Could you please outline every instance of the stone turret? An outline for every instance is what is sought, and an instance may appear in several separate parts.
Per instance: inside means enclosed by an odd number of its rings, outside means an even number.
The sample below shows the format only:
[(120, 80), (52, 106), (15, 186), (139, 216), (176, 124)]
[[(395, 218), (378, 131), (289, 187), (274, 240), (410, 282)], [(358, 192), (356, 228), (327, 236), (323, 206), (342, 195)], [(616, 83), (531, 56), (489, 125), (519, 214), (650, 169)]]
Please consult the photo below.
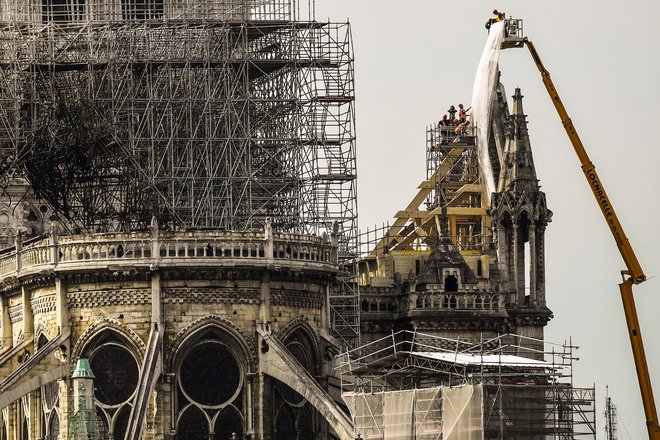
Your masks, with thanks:
[(85, 440), (98, 438), (95, 427), (95, 421), (96, 407), (94, 395), (94, 381), (95, 377), (91, 369), (88, 358), (79, 358), (77, 362), (75, 370), (72, 376), (73, 388), (73, 407), (74, 411), (72, 419), (71, 434), (70, 438), (74, 440)]

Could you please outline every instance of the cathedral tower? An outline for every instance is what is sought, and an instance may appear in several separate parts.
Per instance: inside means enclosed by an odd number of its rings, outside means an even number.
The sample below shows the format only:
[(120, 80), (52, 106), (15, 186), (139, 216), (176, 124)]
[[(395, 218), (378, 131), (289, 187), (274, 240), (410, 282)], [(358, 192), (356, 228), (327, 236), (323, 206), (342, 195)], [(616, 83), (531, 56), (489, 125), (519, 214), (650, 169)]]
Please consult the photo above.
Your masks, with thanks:
[(503, 161), (498, 184), (498, 192), (493, 195), (491, 213), (496, 234), (498, 257), (498, 267), (500, 274), (500, 289), (507, 293), (507, 306), (515, 318), (519, 333), (542, 339), (542, 328), (552, 315), (546, 306), (544, 268), (544, 242), (545, 228), (551, 220), (552, 212), (547, 208), (545, 195), (540, 189), (536, 175), (528, 132), (526, 116), (523, 111), (521, 89), (516, 89), (513, 98), (512, 112), (507, 123)]

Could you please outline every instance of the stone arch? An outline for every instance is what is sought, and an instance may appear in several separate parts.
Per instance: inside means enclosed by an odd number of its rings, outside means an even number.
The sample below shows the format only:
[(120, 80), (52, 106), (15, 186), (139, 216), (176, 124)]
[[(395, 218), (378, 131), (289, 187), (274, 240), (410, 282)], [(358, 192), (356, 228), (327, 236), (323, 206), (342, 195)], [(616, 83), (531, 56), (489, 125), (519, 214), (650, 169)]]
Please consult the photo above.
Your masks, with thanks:
[(509, 207), (505, 206), (506, 207), (501, 207), (498, 211), (498, 213), (499, 223), (504, 224), (509, 222), (513, 223), (513, 216), (512, 211)]
[(527, 221), (531, 223), (533, 220), (533, 210), (528, 206), (523, 206), (518, 212), (516, 216), (516, 223), (520, 223), (522, 221)]
[(307, 340), (310, 349), (309, 353), (313, 355), (310, 366), (314, 369), (313, 374), (320, 368), (320, 363), (321, 359), (319, 342), (317, 334), (309, 323), (308, 319), (303, 316), (299, 316), (288, 323), (279, 333), (278, 338), (286, 344), (290, 338), (294, 336), (297, 333), (301, 334)]
[[(136, 332), (124, 325), (120, 321), (110, 318), (105, 318), (95, 322), (88, 326), (78, 339), (72, 351), (72, 359), (78, 359), (87, 345), (94, 339), (101, 335), (104, 331), (109, 331), (116, 334), (127, 343), (127, 347), (135, 356), (138, 362), (141, 363), (146, 351), (146, 346), (144, 342)], [(75, 361), (71, 367), (71, 373), (75, 367)]]
[[(186, 405), (176, 417), (175, 426), (177, 433), (177, 438), (182, 438), (186, 440), (198, 437), (208, 436), (210, 432), (209, 427), (210, 423), (208, 415), (201, 409), (191, 404)], [(193, 428), (192, 432), (187, 430)]]
[(196, 338), (206, 330), (210, 330), (214, 328), (230, 336), (229, 346), (242, 355), (246, 369), (245, 373), (251, 373), (256, 367), (258, 358), (254, 346), (250, 341), (248, 337), (241, 329), (231, 322), (217, 315), (209, 315), (193, 322), (178, 332), (173, 343), (169, 347), (165, 355), (165, 364), (170, 372), (175, 371), (181, 355), (189, 345), (195, 342)]
[(233, 405), (229, 405), (215, 415), (211, 421), (211, 423), (214, 429), (215, 438), (225, 438), (229, 439), (232, 433), (236, 432), (239, 438), (243, 438), (244, 433), (243, 428), (246, 424), (245, 418), (241, 411)]
[[(95, 375), (94, 392), (96, 400), (96, 413), (105, 430), (115, 438), (125, 436), (128, 425), (129, 415), (139, 393), (140, 368), (145, 355), (146, 347), (139, 335), (116, 319), (106, 318), (89, 325), (77, 341), (72, 352), (73, 360), (86, 356)], [(72, 361), (72, 368), (76, 364)]]
[(48, 329), (40, 321), (34, 334), (34, 339), (36, 346), (36, 350), (40, 349), (43, 345), (44, 337), (46, 342), (51, 340), (52, 338)]
[(310, 324), (308, 318), (302, 315), (295, 318), (285, 325), (279, 332), (278, 337), (280, 340), (284, 341), (295, 333), (299, 331), (304, 333), (310, 340), (314, 344), (314, 348), (318, 351), (319, 346), (318, 343), (318, 335), (317, 333)]
[[(199, 438), (218, 429), (221, 434), (225, 436), (227, 429), (243, 434), (247, 428), (246, 421), (240, 414), (246, 410), (246, 394), (252, 385), (246, 375), (254, 371), (257, 365), (255, 352), (247, 336), (232, 323), (218, 316), (212, 315), (198, 320), (183, 329), (178, 333), (174, 343), (169, 346), (167, 363), (169, 370), (176, 373), (176, 385), (172, 387), (172, 399), (177, 404), (173, 414), (178, 438), (187, 439)], [(199, 416), (200, 410), (205, 416), (203, 429), (196, 426), (203, 422)]]

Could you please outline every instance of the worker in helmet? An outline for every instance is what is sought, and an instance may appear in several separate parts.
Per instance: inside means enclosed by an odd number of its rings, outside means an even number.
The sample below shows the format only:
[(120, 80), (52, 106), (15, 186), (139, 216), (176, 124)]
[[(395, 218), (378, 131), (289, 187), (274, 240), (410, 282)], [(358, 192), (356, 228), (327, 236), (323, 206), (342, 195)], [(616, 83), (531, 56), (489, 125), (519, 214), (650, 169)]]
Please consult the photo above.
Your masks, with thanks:
[(440, 126), (446, 127), (451, 125), (451, 120), (449, 120), (447, 114), (443, 115), (442, 119), (439, 123)]
[(493, 17), (489, 18), (486, 23), (485, 26), (487, 30), (490, 30), (491, 25), (498, 22), (506, 20), (505, 19), (505, 14), (504, 12), (500, 12), (496, 9), (494, 9), (492, 13), (493, 13)]
[(466, 121), (466, 120), (469, 115), (467, 112), (468, 111), (469, 111), (471, 107), (467, 109), (464, 108), (463, 104), (459, 104), (459, 112), (458, 110), (459, 116), (459, 122), (462, 123)]

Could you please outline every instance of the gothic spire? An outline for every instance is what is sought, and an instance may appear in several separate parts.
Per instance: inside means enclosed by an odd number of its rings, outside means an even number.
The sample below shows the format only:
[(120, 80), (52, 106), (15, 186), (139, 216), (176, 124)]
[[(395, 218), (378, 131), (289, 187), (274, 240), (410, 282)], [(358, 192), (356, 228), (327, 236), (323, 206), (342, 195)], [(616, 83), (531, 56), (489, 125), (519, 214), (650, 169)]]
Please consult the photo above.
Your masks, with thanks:
[(532, 154), (531, 146), (527, 129), (527, 123), (526, 116), (523, 111), (522, 95), (519, 88), (516, 88), (513, 97), (513, 101), (512, 112), (507, 122), (506, 139), (504, 153), (504, 166), (501, 171), (498, 186), (498, 191), (538, 191), (539, 189)]

